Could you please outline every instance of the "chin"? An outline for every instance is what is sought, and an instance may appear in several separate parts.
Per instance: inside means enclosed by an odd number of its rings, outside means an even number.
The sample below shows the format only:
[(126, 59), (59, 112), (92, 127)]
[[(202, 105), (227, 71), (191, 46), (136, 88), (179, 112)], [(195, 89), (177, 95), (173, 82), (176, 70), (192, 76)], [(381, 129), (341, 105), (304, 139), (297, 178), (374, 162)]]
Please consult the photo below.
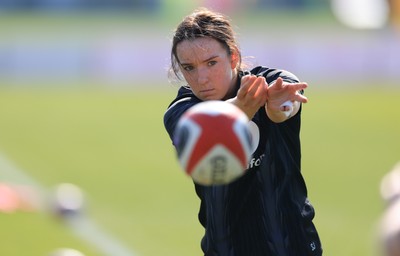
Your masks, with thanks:
[(198, 98), (204, 101), (216, 100), (220, 100), (223, 98), (221, 97), (217, 97), (219, 96), (212, 94), (208, 94), (210, 95), (199, 95)]
[(218, 97), (208, 97), (203, 100), (205, 101), (219, 101), (223, 99), (219, 97)]

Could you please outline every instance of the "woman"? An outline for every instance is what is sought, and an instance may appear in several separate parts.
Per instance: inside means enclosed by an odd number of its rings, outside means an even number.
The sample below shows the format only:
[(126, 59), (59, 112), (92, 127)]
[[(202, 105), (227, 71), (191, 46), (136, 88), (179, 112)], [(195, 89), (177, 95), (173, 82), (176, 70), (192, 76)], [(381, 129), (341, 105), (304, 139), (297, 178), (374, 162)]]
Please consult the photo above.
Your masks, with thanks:
[(235, 105), (245, 112), (253, 124), (258, 140), (258, 145), (252, 156), (247, 172), (244, 176), (227, 185), (219, 186), (202, 186), (195, 183), (195, 190), (201, 201), (199, 216), (199, 221), (205, 229), (205, 234), (201, 242), (201, 247), (205, 255), (241, 256), (260, 255), (280, 255), (312, 256), (323, 255), (317, 232), (312, 222), (314, 211), (307, 198), (307, 190), (300, 171), (300, 125), (301, 103), (307, 103), (307, 98), (301, 94), (308, 84), (300, 82), (293, 74), (286, 71), (259, 66), (247, 71), (242, 69), (240, 51), (230, 21), (224, 15), (200, 8), (182, 20), (174, 34), (171, 53), (171, 72), (187, 84), (179, 89), (177, 97), (173, 100), (164, 116), (165, 127), (171, 139), (178, 120), (185, 111), (199, 102), (210, 100), (223, 100)]

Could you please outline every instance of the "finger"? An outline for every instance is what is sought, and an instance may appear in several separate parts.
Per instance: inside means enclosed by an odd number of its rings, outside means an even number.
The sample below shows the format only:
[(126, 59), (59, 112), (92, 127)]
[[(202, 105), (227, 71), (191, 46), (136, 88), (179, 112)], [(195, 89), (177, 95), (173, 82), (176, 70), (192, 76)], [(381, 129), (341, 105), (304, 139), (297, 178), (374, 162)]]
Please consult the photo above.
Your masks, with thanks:
[(248, 82), (250, 78), (250, 75), (246, 75), (242, 77), (241, 80), (241, 85), (240, 83), (241, 87), (240, 85), (241, 88), (247, 87), (249, 86), (249, 82)]
[(295, 90), (295, 94), (293, 99), (294, 101), (298, 101), (304, 103), (306, 103), (308, 101), (307, 97), (301, 94), (300, 91), (306, 89), (308, 87), (307, 83), (298, 83), (296, 84), (292, 84), (295, 86), (291, 88)]
[(308, 98), (305, 96), (298, 93), (297, 93), (294, 98), (294, 101), (303, 102), (301, 103), (306, 103), (308, 102)]
[(241, 82), (244, 83), (249, 79), (250, 75), (244, 75), (243, 77), (242, 75)]
[(267, 85), (266, 81), (264, 77), (260, 78), (258, 78), (255, 85), (254, 86), (256, 90), (254, 92), (253, 97), (252, 97), (255, 102), (255, 104), (262, 105), (264, 105), (267, 99)]
[(265, 105), (266, 102), (268, 97), (267, 94), (267, 89), (264, 85), (260, 86), (259, 87), (254, 98), (255, 98), (257, 102), (255, 103), (258, 104), (261, 108), (261, 106)]
[(251, 85), (251, 75), (244, 75), (241, 80), (241, 84), (239, 90), (237, 94), (237, 97), (240, 99), (244, 98), (248, 91)]
[(245, 91), (249, 90), (250, 87), (252, 87), (254, 82), (256, 81), (257, 77), (253, 75), (247, 75), (243, 77), (241, 81), (241, 89), (242, 87)]
[(247, 94), (251, 91), (253, 87), (257, 77), (256, 77), (252, 75), (247, 75), (242, 81), (241, 87), (242, 93)]
[(273, 86), (277, 89), (282, 89), (283, 87), (283, 79), (280, 77), (278, 77), (276, 81), (275, 79), (275, 82), (273, 82)]
[(303, 82), (301, 83), (296, 83), (292, 84), (296, 91), (302, 90), (307, 88), (308, 86), (308, 84)]
[(253, 95), (255, 95), (257, 91), (258, 91), (260, 87), (264, 87), (264, 85), (266, 82), (264, 77), (255, 77), (252, 84), (250, 89), (249, 92), (250, 93)]
[[(282, 83), (279, 89), (285, 88), (285, 89), (293, 91), (299, 91), (307, 88), (308, 86), (308, 84), (304, 82), (299, 83), (295, 83), (285, 82), (282, 80)], [(277, 84), (278, 86), (281, 84)], [(277, 86), (276, 88), (278, 88)]]

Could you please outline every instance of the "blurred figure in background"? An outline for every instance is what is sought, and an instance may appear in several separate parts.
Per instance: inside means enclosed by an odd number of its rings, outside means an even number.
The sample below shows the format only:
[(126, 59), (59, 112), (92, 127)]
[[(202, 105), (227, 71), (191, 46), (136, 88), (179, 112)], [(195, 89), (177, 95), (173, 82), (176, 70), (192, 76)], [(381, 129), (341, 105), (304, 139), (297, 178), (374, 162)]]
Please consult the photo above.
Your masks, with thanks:
[(349, 27), (356, 29), (378, 29), (382, 28), (387, 25), (389, 9), (387, 0), (350, 0), (352, 1), (344, 0), (331, 0), (331, 8), (333, 13), (340, 22)]
[(331, 0), (331, 9), (338, 20), (349, 27), (359, 29), (379, 29), (389, 25), (396, 27), (398, 30), (400, 27), (400, 0), (354, 0), (350, 1), (346, 0)]
[(383, 177), (381, 183), (380, 187), (381, 195), (386, 204), (386, 207), (381, 220), (379, 234), (379, 243), (384, 256), (400, 256), (400, 161), (392, 170)]
[[(302, 9), (307, 7), (309, 1), (305, 0), (258, 0), (257, 2), (259, 7), (278, 9), (284, 9), (288, 10), (293, 9)], [(314, 1), (312, 2), (316, 2), (318, 1)]]
[(393, 26), (400, 30), (400, 0), (387, 0), (389, 4), (390, 12), (390, 20)]
[(13, 213), (19, 211), (33, 212), (39, 210), (42, 206), (41, 199), (38, 192), (34, 187), (26, 185), (14, 184), (7, 182), (2, 182), (0, 179), (0, 213)]
[(225, 12), (231, 13), (235, 8), (236, 3), (237, 5), (237, 1), (233, 0), (201, 0), (202, 4), (201, 5), (214, 10), (222, 12), (222, 11)]

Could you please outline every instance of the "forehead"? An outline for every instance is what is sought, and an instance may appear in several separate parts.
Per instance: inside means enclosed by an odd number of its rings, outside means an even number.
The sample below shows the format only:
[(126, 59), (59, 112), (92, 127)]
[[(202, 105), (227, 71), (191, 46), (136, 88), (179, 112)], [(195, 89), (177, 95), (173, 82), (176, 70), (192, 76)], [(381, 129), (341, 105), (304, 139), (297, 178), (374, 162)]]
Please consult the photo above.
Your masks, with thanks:
[(193, 40), (184, 40), (177, 45), (177, 56), (180, 62), (192, 62), (196, 60), (204, 60), (209, 58), (213, 56), (220, 56), (225, 53), (226, 53), (226, 49), (222, 45), (221, 43), (214, 39), (207, 37), (202, 38), (197, 38)]

